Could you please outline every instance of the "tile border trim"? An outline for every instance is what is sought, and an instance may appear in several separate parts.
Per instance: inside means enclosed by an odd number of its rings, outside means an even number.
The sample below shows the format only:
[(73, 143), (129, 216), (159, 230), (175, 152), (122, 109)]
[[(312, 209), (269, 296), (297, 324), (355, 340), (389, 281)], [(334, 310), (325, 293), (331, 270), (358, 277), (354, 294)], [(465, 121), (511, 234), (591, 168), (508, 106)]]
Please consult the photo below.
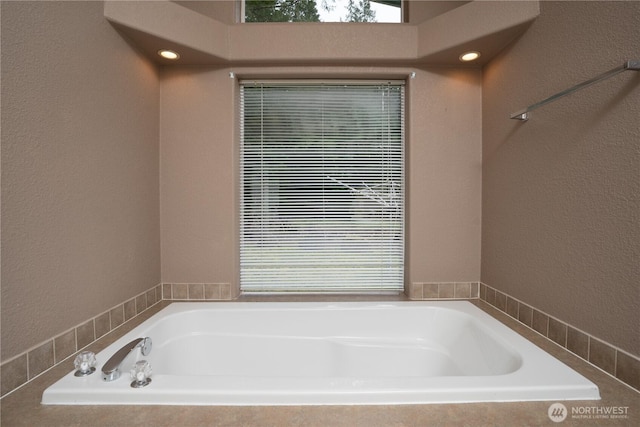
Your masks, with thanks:
[(174, 301), (230, 301), (238, 297), (233, 295), (232, 288), (230, 283), (162, 283), (162, 299)]
[(53, 367), (68, 360), (78, 352), (87, 347), (105, 335), (125, 324), (158, 303), (162, 300), (162, 285), (159, 284), (95, 316), (90, 319), (55, 336), (4, 362), (0, 366), (0, 399), (28, 383)]
[(629, 353), (527, 304), (480, 281), (479, 296), (480, 300), (505, 313), (525, 326), (559, 346), (579, 357), (588, 363), (635, 390), (640, 392), (640, 358)]
[(4, 362), (0, 366), (0, 399), (28, 383), (45, 372), (61, 363), (65, 362), (77, 353), (108, 333), (125, 324), (156, 304), (163, 300), (178, 301), (182, 300), (197, 301), (229, 301), (234, 299), (231, 284), (227, 283), (161, 283), (79, 324), (57, 335)]
[(466, 300), (479, 298), (479, 292), (480, 282), (415, 282), (410, 285), (408, 296), (410, 300)]

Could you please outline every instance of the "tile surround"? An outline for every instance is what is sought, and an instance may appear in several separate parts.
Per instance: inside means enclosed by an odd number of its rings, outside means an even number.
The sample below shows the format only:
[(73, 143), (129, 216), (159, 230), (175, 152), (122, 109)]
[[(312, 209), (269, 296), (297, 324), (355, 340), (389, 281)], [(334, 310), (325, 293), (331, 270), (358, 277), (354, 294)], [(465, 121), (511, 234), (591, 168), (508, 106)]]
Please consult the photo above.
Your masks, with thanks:
[(28, 372), (31, 377), (35, 377), (54, 365), (54, 340), (50, 340), (28, 352), (27, 356), (28, 362)]
[(477, 299), (479, 291), (479, 282), (431, 282), (425, 283), (417, 282), (411, 284), (408, 297), (412, 300), (437, 300), (460, 299)]
[(28, 373), (28, 357), (26, 352), (2, 364), (0, 368), (1, 384), (0, 390), (1, 396), (3, 396), (17, 388), (28, 382), (29, 378)]
[(54, 349), (55, 363), (59, 363), (76, 352), (77, 348), (76, 339), (76, 332), (75, 328), (54, 338)]
[(640, 390), (640, 365), (639, 360), (623, 352), (617, 352), (616, 359), (616, 375), (618, 379), (629, 385), (637, 390)]
[(0, 398), (22, 386), (61, 362), (70, 363), (70, 357), (103, 336), (127, 322), (162, 300), (162, 285), (157, 285), (117, 306), (112, 308), (85, 322), (60, 334), (5, 362), (0, 365)]
[(589, 355), (588, 361), (611, 375), (615, 375), (616, 353), (616, 349), (603, 342), (590, 336)]
[(567, 325), (560, 321), (556, 319), (549, 317), (548, 331), (546, 336), (553, 341), (562, 347), (566, 347)]
[(542, 335), (546, 337), (548, 332), (549, 318), (547, 315), (537, 310), (533, 310), (532, 323), (532, 329)]
[(585, 333), (547, 314), (525, 304), (512, 297), (497, 290), (483, 283), (480, 283), (479, 298), (560, 346), (627, 385), (640, 391), (640, 359), (627, 353), (620, 349)]
[(164, 283), (162, 286), (162, 300), (178, 300), (211, 301), (229, 301), (235, 298), (232, 293), (231, 284), (227, 283)]
[(532, 328), (532, 324), (533, 310), (532, 308), (526, 305), (522, 304), (519, 305), (518, 316), (518, 320), (530, 328)]
[(69, 358), (82, 349), (113, 330), (139, 315), (157, 303), (163, 300), (184, 300), (217, 301), (233, 299), (230, 284), (226, 283), (179, 284), (159, 284), (75, 327), (56, 336), (20, 355), (15, 357), (0, 365), (0, 397), (4, 396), (19, 387), (25, 384), (47, 370)]
[(573, 353), (586, 360), (588, 359), (589, 351), (589, 336), (576, 329), (569, 327), (567, 330), (567, 349)]
[[(179, 283), (175, 284), (165, 283), (156, 286), (93, 318), (5, 362), (0, 365), (0, 398), (22, 386), (54, 366), (68, 359), (78, 351), (163, 300), (223, 301), (234, 299), (231, 287), (228, 283), (193, 284)], [(417, 300), (481, 299), (543, 336), (640, 392), (640, 360), (604, 342), (581, 331), (483, 283), (475, 282), (411, 283), (409, 299)]]

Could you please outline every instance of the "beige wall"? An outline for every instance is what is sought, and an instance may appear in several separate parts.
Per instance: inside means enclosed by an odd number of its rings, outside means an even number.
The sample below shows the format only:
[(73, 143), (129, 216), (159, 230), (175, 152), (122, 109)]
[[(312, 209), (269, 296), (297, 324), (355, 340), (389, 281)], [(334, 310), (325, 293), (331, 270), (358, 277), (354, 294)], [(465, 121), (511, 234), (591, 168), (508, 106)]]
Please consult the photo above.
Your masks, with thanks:
[(227, 24), (233, 24), (239, 21), (240, 9), (239, 5), (235, 1), (221, 0), (217, 1), (187, 0), (171, 0), (175, 3), (188, 8), (206, 16), (214, 18), (218, 21)]
[(482, 281), (584, 331), (636, 355), (640, 355), (638, 313), (640, 309), (640, 150), (640, 72), (629, 71), (536, 110), (526, 124), (509, 119), (509, 114), (555, 93), (621, 64), (627, 59), (640, 59), (638, 47), (640, 2), (545, 2), (541, 4), (542, 14), (525, 35), (485, 68), (483, 86), (483, 198)]
[[(243, 58), (244, 68), (166, 67), (159, 78), (156, 68), (147, 61), (104, 20), (102, 2), (2, 2), (2, 361), (7, 359), (106, 310), (160, 282), (237, 284), (237, 169), (236, 164), (237, 132), (236, 109), (237, 81), (228, 77), (229, 70), (240, 76), (373, 78), (406, 76), (415, 70), (416, 78), (408, 80), (407, 107), (408, 198), (407, 282), (478, 281), (480, 276), (481, 74), (478, 69), (383, 68), (364, 62), (346, 67), (252, 67), (248, 46), (234, 45), (234, 51)], [(350, 43), (343, 54), (347, 63), (359, 58), (358, 43)]]
[(234, 161), (234, 80), (229, 79), (228, 70), (190, 69), (166, 68), (162, 74), (161, 107), (161, 162), (160, 172), (161, 206), (162, 282), (167, 283), (235, 283), (236, 234), (235, 183), (236, 167)]
[(403, 2), (403, 7), (404, 21), (413, 24), (418, 24), (442, 14), (462, 5), (470, 2), (468, 1), (463, 1), (445, 0), (441, 1), (435, 0), (431, 0), (427, 1), (423, 0), (409, 0)]
[[(237, 121), (235, 117), (238, 77), (326, 77), (357, 78), (406, 76), (415, 70), (416, 76), (408, 81), (407, 96), (408, 210), (407, 283), (437, 281), (478, 281), (480, 269), (481, 133), (481, 74), (479, 70), (430, 70), (366, 67), (289, 67), (216, 69), (187, 67), (183, 68), (165, 68), (162, 74), (161, 109), (161, 165), (162, 281), (166, 283), (231, 283), (237, 288), (238, 239), (237, 226)], [(232, 70), (237, 79), (229, 79)]]
[[(636, 355), (640, 355), (637, 317), (640, 298), (638, 283), (639, 233), (639, 74), (630, 71), (534, 112), (529, 123), (508, 120), (509, 113), (625, 61), (638, 58), (640, 2), (542, 2), (542, 15), (526, 34), (486, 67), (482, 76), (479, 70), (382, 68), (368, 64), (346, 67), (253, 67), (242, 43), (233, 47), (246, 63), (243, 69), (166, 67), (159, 80), (156, 69), (105, 22), (101, 2), (2, 2), (2, 361), (7, 359), (163, 281), (186, 283), (237, 283), (237, 255), (236, 80), (228, 78), (230, 70), (241, 76), (396, 77), (416, 71), (416, 78), (408, 80), (407, 101), (408, 205), (407, 282), (477, 281), (480, 277), (480, 200), (482, 192), (482, 281)], [(223, 22), (232, 22), (230, 8), (211, 11), (224, 14)], [(358, 52), (345, 52), (345, 58), (358, 58)]]
[(159, 83), (155, 67), (142, 57), (104, 20), (102, 2), (3, 2), (2, 7), (2, 289), (2, 361), (7, 359), (88, 319), (159, 283), (159, 204), (158, 173)]

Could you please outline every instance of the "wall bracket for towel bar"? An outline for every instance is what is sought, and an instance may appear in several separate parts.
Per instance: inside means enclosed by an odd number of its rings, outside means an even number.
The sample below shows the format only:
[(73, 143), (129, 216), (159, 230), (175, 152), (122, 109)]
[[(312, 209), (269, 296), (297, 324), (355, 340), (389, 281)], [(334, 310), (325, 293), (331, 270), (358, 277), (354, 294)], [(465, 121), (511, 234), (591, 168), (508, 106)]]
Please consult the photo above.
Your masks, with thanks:
[(543, 100), (531, 105), (524, 109), (515, 113), (511, 114), (510, 118), (522, 121), (527, 121), (530, 117), (530, 112), (540, 107), (572, 93), (625, 71), (629, 70), (636, 71), (640, 71), (640, 60), (628, 60), (621, 66), (615, 68), (563, 91), (549, 97)]

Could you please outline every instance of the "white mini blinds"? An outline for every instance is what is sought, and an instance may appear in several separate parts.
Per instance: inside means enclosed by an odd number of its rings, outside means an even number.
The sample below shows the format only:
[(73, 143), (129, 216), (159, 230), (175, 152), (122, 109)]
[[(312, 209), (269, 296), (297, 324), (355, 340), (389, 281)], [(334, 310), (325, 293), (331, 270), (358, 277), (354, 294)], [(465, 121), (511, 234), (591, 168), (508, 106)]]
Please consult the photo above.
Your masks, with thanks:
[(399, 291), (403, 289), (404, 261), (404, 82), (243, 82), (241, 86), (241, 190), (240, 265), (241, 290), (251, 292), (297, 291), (326, 292)]

